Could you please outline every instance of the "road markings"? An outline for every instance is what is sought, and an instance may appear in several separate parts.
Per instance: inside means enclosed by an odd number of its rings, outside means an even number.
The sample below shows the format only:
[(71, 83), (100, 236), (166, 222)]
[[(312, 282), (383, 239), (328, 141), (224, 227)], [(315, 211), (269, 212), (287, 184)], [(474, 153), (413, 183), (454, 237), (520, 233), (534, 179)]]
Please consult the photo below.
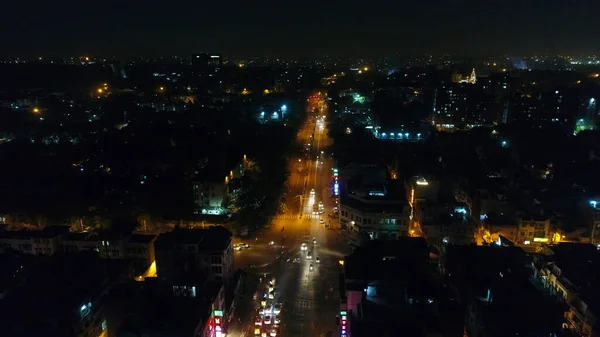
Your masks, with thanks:
[[(298, 220), (299, 218), (299, 216), (298, 215), (288, 214), (285, 214), (281, 215), (277, 215), (275, 218), (275, 219), (280, 220)], [(319, 219), (319, 215), (303, 215), (302, 217), (303, 221), (304, 219), (313, 220)]]
[(301, 309), (310, 309), (313, 307), (312, 302), (311, 300), (301, 299), (296, 299), (294, 302), (294, 311), (297, 311)]

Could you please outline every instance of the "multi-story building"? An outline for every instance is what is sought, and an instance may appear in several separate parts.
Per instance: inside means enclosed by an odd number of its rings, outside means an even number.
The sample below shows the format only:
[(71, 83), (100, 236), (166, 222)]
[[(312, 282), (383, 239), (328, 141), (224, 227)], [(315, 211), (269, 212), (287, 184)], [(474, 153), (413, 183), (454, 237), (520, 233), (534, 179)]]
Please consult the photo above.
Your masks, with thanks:
[(194, 210), (194, 214), (201, 215), (219, 215), (224, 213), (228, 205), (238, 189), (236, 183), (244, 174), (246, 166), (246, 157), (243, 160), (229, 168), (209, 166), (199, 172), (192, 186), (193, 190)]
[(530, 216), (524, 216), (518, 219), (518, 234), (517, 243), (521, 244), (544, 243), (551, 242), (553, 234), (551, 230), (550, 218), (540, 215), (532, 215)]
[(600, 263), (600, 252), (596, 245), (586, 244), (561, 243), (547, 248), (550, 252), (551, 259), (540, 267), (538, 276), (541, 283), (547, 290), (548, 294), (557, 296), (565, 307), (565, 314), (566, 322), (563, 328), (570, 330), (577, 336), (598, 336), (598, 307), (595, 306), (600, 294), (598, 281), (600, 277), (599, 269)]
[(395, 335), (394, 331), (401, 325), (404, 332), (411, 335), (416, 331), (430, 330), (432, 324), (424, 325), (425, 321), (430, 322), (436, 315), (438, 298), (434, 295), (432, 280), (427, 271), (429, 251), (426, 241), (422, 238), (403, 237), (393, 241), (384, 241), (372, 240), (357, 248), (348, 256), (344, 258), (343, 273), (340, 279), (340, 306), (339, 327), (341, 335), (355, 336)]
[(408, 235), (408, 224), (410, 213), (410, 209), (404, 189), (399, 180), (388, 179), (388, 173), (386, 168), (380, 165), (365, 163), (361, 164), (355, 163), (343, 168), (340, 172), (343, 182), (338, 183), (340, 200), (339, 212), (340, 224), (343, 228), (349, 228), (354, 231), (368, 234), (371, 238), (394, 238)]
[(107, 330), (108, 326), (107, 320), (104, 314), (104, 297), (114, 280), (110, 278), (107, 265), (108, 261), (100, 259), (97, 252), (89, 251), (73, 254), (56, 254), (36, 264), (34, 268), (30, 268), (27, 274), (0, 303), (0, 311), (1, 315), (0, 326), (3, 336), (9, 337), (24, 336), (62, 336), (67, 337), (98, 336), (103, 337), (108, 336)]
[(469, 216), (468, 207), (465, 205), (442, 205), (436, 206), (432, 205), (428, 207), (426, 204), (420, 204), (418, 208), (420, 227), (423, 235), (427, 238), (430, 243), (435, 245), (446, 244), (468, 244), (473, 242), (475, 231), (475, 224)]
[(38, 231), (13, 231), (3, 232), (0, 236), (0, 244), (5, 249), (11, 249), (22, 253), (36, 255), (52, 255), (59, 252), (70, 253), (76, 253), (86, 251), (96, 251), (101, 259), (129, 260), (132, 264), (133, 270), (137, 276), (143, 274), (155, 262), (154, 243), (156, 236), (152, 235), (124, 235), (118, 236), (93, 233), (68, 233), (69, 228), (64, 226), (50, 226)]
[(410, 207), (405, 197), (404, 190), (397, 180), (390, 180), (384, 183), (379, 183), (365, 184), (355, 180), (348, 180), (341, 189), (340, 196), (340, 223), (343, 227), (347, 227), (354, 231), (368, 233), (372, 238), (387, 239), (393, 239), (399, 236), (404, 236), (408, 235), (408, 228), (410, 212)]
[(221, 226), (215, 226), (204, 229), (183, 229), (177, 228), (173, 231), (159, 236), (155, 243), (156, 264), (158, 276), (160, 280), (173, 283), (189, 275), (208, 275), (209, 280), (220, 281), (226, 284), (230, 281), (233, 275), (233, 260), (232, 235), (227, 229)]
[(532, 281), (535, 271), (531, 260), (521, 248), (517, 247), (463, 245), (459, 246), (450, 245), (444, 255), (443, 269), (449, 289), (453, 289), (459, 302), (466, 307), (466, 314), (461, 314), (465, 319), (464, 330), (465, 336), (473, 337), (494, 336), (562, 336), (563, 308), (554, 298), (545, 296)]
[(600, 242), (600, 202), (596, 201), (597, 200), (594, 200), (584, 203), (584, 210), (585, 208), (584, 214), (588, 212), (591, 213), (589, 225), (590, 231), (590, 239), (591, 243), (596, 243)]
[(5, 249), (10, 249), (28, 254), (39, 255), (52, 255), (60, 250), (60, 240), (68, 231), (68, 227), (60, 227), (47, 227), (38, 231), (8, 231), (0, 233), (0, 246)]
[(125, 244), (124, 258), (130, 260), (137, 276), (144, 272), (155, 263), (155, 258), (154, 243), (156, 240), (157, 236), (151, 235), (131, 235)]
[(138, 299), (129, 309), (130, 314), (120, 322), (115, 322), (115, 337), (131, 337), (144, 336), (148, 337), (177, 336), (212, 337), (220, 336), (226, 320), (224, 306), (225, 288), (222, 283), (212, 283), (204, 281), (194, 285), (172, 285), (172, 291), (137, 290), (139, 291), (131, 296)]

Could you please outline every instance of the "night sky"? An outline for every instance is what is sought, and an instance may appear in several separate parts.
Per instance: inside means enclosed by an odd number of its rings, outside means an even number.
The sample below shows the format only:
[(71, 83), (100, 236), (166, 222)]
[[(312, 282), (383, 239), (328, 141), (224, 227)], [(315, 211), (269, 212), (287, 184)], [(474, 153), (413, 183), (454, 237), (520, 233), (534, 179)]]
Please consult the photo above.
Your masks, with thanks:
[(153, 56), (188, 55), (194, 52), (211, 51), (240, 56), (318, 56), (322, 55), (375, 56), (397, 53), (405, 54), (442, 53), (465, 56), (477, 56), (501, 54), (522, 55), (534, 53), (595, 53), (600, 50), (600, 0), (511, 0), (501, 1), (419, 0), (411, 2), (396, 0), (345, 1), (331, 0), (313, 1), (268, 0), (226, 1), (204, 0), (191, 1), (87, 0), (62, 0), (52, 1), (30, 0), (0, 1), (0, 56), (40, 56), (87, 55), (125, 57), (143, 55)]

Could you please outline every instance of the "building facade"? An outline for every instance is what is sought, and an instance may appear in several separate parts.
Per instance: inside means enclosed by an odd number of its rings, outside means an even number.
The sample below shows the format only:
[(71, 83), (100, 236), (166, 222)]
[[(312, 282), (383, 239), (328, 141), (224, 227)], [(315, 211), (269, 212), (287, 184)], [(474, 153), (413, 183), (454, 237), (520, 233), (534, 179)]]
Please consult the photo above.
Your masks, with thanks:
[(219, 215), (225, 213), (228, 205), (238, 190), (236, 182), (245, 175), (246, 163), (246, 158), (241, 161), (228, 170), (208, 169), (202, 171), (198, 175), (192, 186), (193, 191), (194, 209), (194, 214), (201, 215)]
[(173, 281), (178, 280), (189, 274), (200, 275), (207, 275), (209, 280), (222, 282), (226, 284), (233, 278), (233, 256), (232, 233), (220, 225), (203, 229), (177, 229), (173, 231), (159, 236), (155, 244), (156, 254), (156, 266), (159, 279), (163, 281)]

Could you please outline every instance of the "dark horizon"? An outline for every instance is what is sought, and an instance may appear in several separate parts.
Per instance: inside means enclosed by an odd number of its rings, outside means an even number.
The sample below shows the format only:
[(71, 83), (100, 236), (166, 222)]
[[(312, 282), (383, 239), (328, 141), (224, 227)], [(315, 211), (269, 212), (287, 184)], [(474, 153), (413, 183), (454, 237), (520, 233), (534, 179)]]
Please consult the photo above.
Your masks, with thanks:
[(49, 55), (113, 55), (119, 59), (137, 56), (186, 55), (201, 51), (217, 52), (241, 57), (263, 55), (277, 55), (283, 57), (300, 57), (325, 55), (329, 54), (367, 57), (398, 54), (442, 54), (480, 56), (507, 54), (513, 55), (550, 54), (593, 54), (600, 49), (600, 41), (593, 39), (593, 32), (600, 30), (600, 25), (594, 16), (600, 8), (600, 3), (593, 1), (581, 1), (575, 4), (553, 0), (545, 1), (481, 3), (470, 1), (460, 5), (434, 0), (427, 3), (394, 3), (375, 1), (363, 6), (350, 4), (322, 3), (307, 1), (299, 5), (268, 0), (258, 5), (236, 2), (224, 6), (214, 2), (202, 5), (186, 1), (167, 5), (153, 1), (137, 6), (114, 1), (76, 3), (68, 2), (43, 2), (36, 0), (28, 3), (11, 2), (3, 5), (3, 13), (19, 13), (7, 17), (0, 31), (0, 41), (4, 47), (0, 57), (35, 57)]

